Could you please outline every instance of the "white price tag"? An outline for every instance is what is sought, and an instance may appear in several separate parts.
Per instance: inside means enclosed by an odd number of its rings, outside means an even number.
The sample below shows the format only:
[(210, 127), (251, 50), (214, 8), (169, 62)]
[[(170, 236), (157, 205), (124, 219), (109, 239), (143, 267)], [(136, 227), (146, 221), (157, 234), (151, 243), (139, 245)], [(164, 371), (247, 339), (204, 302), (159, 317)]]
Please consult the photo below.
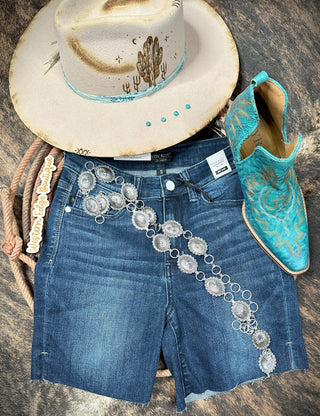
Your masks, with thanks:
[(224, 150), (222, 150), (210, 156), (206, 159), (208, 163), (213, 175), (215, 179), (217, 179), (223, 176), (232, 171)]

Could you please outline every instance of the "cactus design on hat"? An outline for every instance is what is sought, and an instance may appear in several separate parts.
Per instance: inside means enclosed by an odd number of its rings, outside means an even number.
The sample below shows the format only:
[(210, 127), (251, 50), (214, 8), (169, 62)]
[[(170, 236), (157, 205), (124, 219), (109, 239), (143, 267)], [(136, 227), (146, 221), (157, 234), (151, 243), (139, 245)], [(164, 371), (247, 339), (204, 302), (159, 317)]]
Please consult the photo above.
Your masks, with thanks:
[(160, 65), (162, 61), (163, 57), (163, 48), (159, 46), (159, 41), (157, 35), (153, 40), (153, 36), (148, 36), (147, 40), (143, 43), (143, 52), (139, 51), (138, 54), (138, 61), (136, 65), (139, 74), (143, 79), (147, 83), (149, 83), (149, 87), (156, 85), (156, 79), (160, 74)]

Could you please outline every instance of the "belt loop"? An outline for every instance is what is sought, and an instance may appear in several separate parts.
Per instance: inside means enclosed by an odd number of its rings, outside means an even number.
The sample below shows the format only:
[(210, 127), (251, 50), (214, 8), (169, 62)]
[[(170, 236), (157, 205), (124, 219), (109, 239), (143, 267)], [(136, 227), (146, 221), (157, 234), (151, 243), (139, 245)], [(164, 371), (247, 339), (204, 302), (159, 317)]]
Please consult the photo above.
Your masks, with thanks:
[(134, 176), (134, 184), (138, 191), (138, 197), (140, 200), (141, 196), (142, 190), (143, 177)]
[[(198, 194), (195, 190), (195, 189), (189, 186), (186, 186), (186, 187), (188, 194), (190, 203), (191, 202), (197, 202), (198, 200)], [(184, 171), (180, 173), (179, 176), (188, 181), (190, 181), (190, 177), (188, 171)]]

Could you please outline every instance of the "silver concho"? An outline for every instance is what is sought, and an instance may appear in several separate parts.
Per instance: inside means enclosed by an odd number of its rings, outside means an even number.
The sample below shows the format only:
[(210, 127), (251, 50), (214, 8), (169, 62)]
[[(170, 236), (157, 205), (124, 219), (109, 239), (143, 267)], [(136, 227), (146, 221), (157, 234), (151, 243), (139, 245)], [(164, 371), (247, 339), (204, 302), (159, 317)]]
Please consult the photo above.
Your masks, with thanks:
[(178, 237), (182, 235), (183, 233), (183, 228), (179, 222), (172, 220), (168, 220), (162, 225), (162, 229), (165, 235), (166, 235), (169, 237)]
[(129, 183), (124, 183), (121, 188), (121, 192), (122, 194), (126, 199), (127, 200), (131, 202), (136, 201), (138, 197), (138, 191), (136, 187), (133, 184)]
[(170, 241), (168, 237), (166, 235), (162, 234), (158, 234), (154, 236), (152, 240), (152, 244), (155, 250), (159, 252), (164, 252), (169, 250), (170, 248)]
[(98, 179), (102, 181), (102, 182), (109, 183), (113, 182), (115, 178), (115, 174), (113, 170), (110, 167), (106, 166), (97, 166), (95, 170), (96, 175)]
[(148, 229), (149, 223), (149, 219), (147, 214), (141, 211), (134, 211), (132, 215), (132, 222), (136, 229), (137, 228), (139, 230), (144, 230)]
[(232, 306), (231, 310), (234, 317), (238, 320), (244, 322), (249, 320), (251, 315), (251, 312), (250, 308), (248, 304), (242, 301), (235, 301)]
[(157, 217), (156, 213), (153, 208), (149, 207), (145, 207), (141, 210), (148, 215), (149, 220), (149, 224), (152, 225), (156, 223), (157, 221)]
[(266, 331), (262, 330), (258, 330), (256, 331), (255, 331), (252, 337), (252, 341), (254, 346), (258, 349), (263, 349), (267, 348), (270, 344), (270, 337), (268, 333)]
[(259, 367), (263, 373), (264, 372), (268, 376), (273, 372), (276, 367), (276, 358), (275, 356), (270, 349), (263, 350), (259, 358)]
[(96, 216), (101, 214), (100, 207), (100, 205), (97, 199), (93, 196), (86, 196), (83, 201), (83, 207), (86, 213), (93, 216)]
[(85, 171), (80, 174), (78, 178), (78, 185), (80, 189), (81, 192), (85, 194), (88, 193), (95, 187), (96, 183), (96, 179), (93, 173), (89, 171)]
[(188, 247), (191, 252), (196, 255), (205, 255), (208, 247), (206, 241), (201, 238), (197, 237), (192, 237), (188, 242)]
[(100, 214), (103, 214), (107, 212), (110, 208), (110, 202), (107, 195), (105, 193), (101, 192), (100, 191), (96, 198), (100, 206)]
[(206, 279), (205, 280), (205, 288), (211, 295), (216, 296), (221, 296), (225, 294), (225, 286), (221, 279), (214, 277), (210, 277)]
[(178, 257), (177, 263), (180, 270), (185, 273), (190, 274), (195, 273), (197, 270), (198, 265), (196, 259), (190, 255), (184, 254), (182, 254), (182, 255)]
[(109, 202), (110, 200), (110, 205), (111, 209), (117, 210), (121, 210), (122, 209), (126, 206), (126, 202), (124, 197), (122, 194), (115, 192), (113, 192), (108, 195)]

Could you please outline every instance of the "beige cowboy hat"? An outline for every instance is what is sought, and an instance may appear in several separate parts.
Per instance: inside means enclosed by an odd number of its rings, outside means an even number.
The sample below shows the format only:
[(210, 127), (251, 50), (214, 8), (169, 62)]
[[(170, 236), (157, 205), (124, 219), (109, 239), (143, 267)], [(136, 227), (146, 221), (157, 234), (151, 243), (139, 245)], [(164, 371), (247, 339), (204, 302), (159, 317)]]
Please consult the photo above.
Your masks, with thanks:
[(220, 16), (204, 0), (61, 0), (51, 0), (35, 17), (20, 39), (11, 62), (9, 81), (11, 98), (18, 114), (24, 123), (38, 136), (52, 145), (67, 151), (92, 156), (119, 156), (145, 153), (162, 149), (187, 139), (206, 125), (223, 109), (232, 93), (237, 81), (239, 68), (238, 52), (231, 34)]

